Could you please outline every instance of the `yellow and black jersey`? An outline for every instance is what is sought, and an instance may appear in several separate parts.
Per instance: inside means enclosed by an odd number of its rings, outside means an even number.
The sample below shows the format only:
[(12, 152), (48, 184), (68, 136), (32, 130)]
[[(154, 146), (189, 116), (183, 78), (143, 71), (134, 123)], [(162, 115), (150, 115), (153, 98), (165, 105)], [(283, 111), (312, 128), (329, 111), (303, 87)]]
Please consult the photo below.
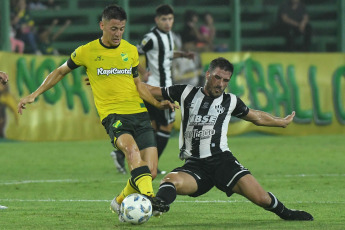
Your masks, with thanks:
[(131, 114), (145, 112), (147, 111), (142, 99), (140, 97), (133, 79), (133, 77), (138, 77), (137, 68), (138, 64), (139, 64), (137, 48), (125, 40), (121, 40), (120, 46), (114, 47), (108, 47), (103, 44), (100, 38), (85, 45), (79, 47), (72, 53), (70, 58), (67, 63), (69, 68), (73, 69), (79, 66), (85, 66), (94, 97), (95, 104), (101, 120), (113, 113), (122, 114)]

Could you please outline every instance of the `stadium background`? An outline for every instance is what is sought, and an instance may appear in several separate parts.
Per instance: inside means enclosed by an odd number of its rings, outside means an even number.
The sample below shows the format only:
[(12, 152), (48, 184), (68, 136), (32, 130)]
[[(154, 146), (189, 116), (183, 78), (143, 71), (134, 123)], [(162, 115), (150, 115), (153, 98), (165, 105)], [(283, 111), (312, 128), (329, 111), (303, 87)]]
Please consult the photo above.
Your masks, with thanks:
[[(9, 14), (9, 0), (4, 0), (0, 2), (1, 18), (1, 35), (0, 70), (7, 72), (10, 77), (10, 84), (0, 89), (0, 132), (1, 138), (13, 140), (87, 140), (107, 138), (98, 118), (93, 102), (90, 88), (84, 85), (85, 70), (81, 68), (75, 70), (51, 90), (39, 98), (20, 118), (16, 112), (16, 105), (20, 98), (36, 89), (47, 74), (66, 60), (76, 47), (101, 36), (98, 21), (105, 4), (116, 3), (122, 5), (128, 13), (129, 17), (124, 38), (137, 45), (143, 35), (153, 26), (154, 8), (161, 3), (171, 4), (176, 10), (174, 32), (182, 31), (183, 15), (186, 10), (193, 9), (200, 13), (211, 12), (214, 16), (217, 33), (215, 44), (227, 44), (230, 52), (218, 53), (201, 53), (202, 70), (207, 69), (208, 63), (215, 57), (224, 56), (235, 64), (236, 71), (230, 83), (230, 91), (241, 97), (250, 107), (263, 110), (278, 116), (285, 116), (295, 109), (298, 115), (289, 129), (260, 128), (234, 119), (229, 134), (235, 135), (254, 131), (286, 135), (328, 134), (345, 134), (345, 0), (324, 1), (320, 0), (305, 0), (313, 29), (312, 53), (287, 53), (279, 51), (284, 44), (284, 39), (273, 32), (277, 9), (281, 1), (275, 0), (225, 0), (211, 1), (207, 0), (191, 1), (172, 0), (160, 1), (147, 1), (133, 0), (127, 1), (55, 0), (61, 10), (31, 11), (36, 24), (47, 25), (55, 18), (72, 20), (72, 24), (54, 44), (62, 56), (52, 56), (21, 55), (9, 52), (8, 32)], [(179, 125), (177, 121), (175, 127), (177, 130)]]

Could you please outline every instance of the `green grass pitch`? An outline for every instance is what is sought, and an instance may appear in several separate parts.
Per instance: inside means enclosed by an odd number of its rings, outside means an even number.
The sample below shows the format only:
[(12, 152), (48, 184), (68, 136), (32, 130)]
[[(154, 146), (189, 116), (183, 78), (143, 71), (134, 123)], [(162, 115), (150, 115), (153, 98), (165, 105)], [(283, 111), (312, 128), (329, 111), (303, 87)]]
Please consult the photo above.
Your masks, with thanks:
[[(345, 135), (315, 136), (294, 137), (290, 136), (277, 136), (248, 135), (239, 137), (229, 137), (229, 145), (234, 154), (243, 165), (248, 168), (267, 191), (271, 191), (289, 208), (305, 210), (313, 214), (315, 220), (311, 222), (289, 222), (281, 220), (273, 214), (254, 205), (238, 195), (230, 197), (215, 189), (197, 199), (186, 196), (179, 196), (171, 206), (171, 210), (160, 218), (153, 217), (145, 224), (138, 226), (118, 222), (116, 215), (110, 212), (109, 207), (110, 201), (125, 185), (128, 175), (121, 175), (117, 173), (109, 154), (112, 148), (109, 141), (51, 142), (0, 142), (0, 205), (7, 206), (7, 209), (0, 209), (0, 229), (175, 229), (282, 229), (345, 229), (345, 143)], [(170, 170), (182, 164), (178, 157), (178, 139), (176, 135), (170, 140), (167, 148), (160, 161), (160, 170)], [(162, 175), (154, 179), (154, 187), (156, 192)]]

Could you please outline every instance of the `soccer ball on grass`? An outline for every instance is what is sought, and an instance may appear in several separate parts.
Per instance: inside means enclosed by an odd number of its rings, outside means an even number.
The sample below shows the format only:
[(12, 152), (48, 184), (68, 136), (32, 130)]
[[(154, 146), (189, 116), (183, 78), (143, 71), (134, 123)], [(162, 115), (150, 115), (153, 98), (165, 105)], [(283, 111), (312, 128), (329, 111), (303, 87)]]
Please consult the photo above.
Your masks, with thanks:
[(120, 212), (122, 216), (125, 221), (134, 224), (142, 224), (148, 221), (152, 215), (152, 205), (149, 199), (146, 197), (140, 194), (135, 193), (127, 196), (122, 202), (120, 208)]

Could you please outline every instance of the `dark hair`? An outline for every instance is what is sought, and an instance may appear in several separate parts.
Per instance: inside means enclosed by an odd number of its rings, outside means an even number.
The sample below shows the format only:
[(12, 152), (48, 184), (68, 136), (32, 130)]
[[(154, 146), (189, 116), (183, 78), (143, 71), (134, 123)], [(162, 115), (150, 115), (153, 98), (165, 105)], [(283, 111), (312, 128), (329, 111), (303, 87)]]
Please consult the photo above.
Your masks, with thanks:
[(162, 4), (164, 5), (159, 5), (156, 9), (156, 16), (168, 15), (169, 14), (174, 14), (174, 10), (173, 9), (170, 5), (166, 4)]
[(106, 20), (108, 21), (112, 19), (116, 19), (121, 21), (126, 20), (127, 20), (127, 15), (123, 8), (115, 4), (114, 4), (106, 7), (103, 11), (102, 16), (102, 20)]
[(232, 63), (231, 63), (226, 59), (222, 57), (218, 57), (218, 58), (212, 60), (209, 66), (209, 67), (208, 71), (211, 72), (215, 70), (218, 67), (223, 70), (233, 73), (234, 67)]

